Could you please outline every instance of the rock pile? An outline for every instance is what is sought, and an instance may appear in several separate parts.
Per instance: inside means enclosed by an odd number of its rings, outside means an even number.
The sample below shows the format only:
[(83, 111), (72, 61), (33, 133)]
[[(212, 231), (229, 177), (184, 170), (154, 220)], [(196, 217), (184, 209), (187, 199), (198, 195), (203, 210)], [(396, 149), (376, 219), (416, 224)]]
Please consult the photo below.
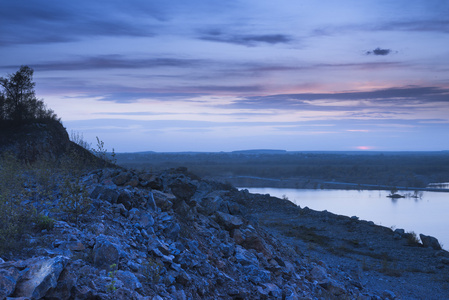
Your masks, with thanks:
[(180, 168), (159, 174), (140, 173), (115, 169), (104, 169), (93, 171), (82, 178), (93, 202), (89, 211), (81, 217), (78, 225), (64, 221), (57, 221), (52, 230), (44, 230), (29, 237), (30, 248), (17, 255), (17, 259), (6, 261), (0, 260), (0, 299), (239, 299), (392, 299), (396, 297), (392, 291), (368, 291), (360, 281), (344, 271), (328, 267), (324, 261), (312, 262), (307, 260), (302, 251), (269, 234), (250, 219), (251, 215), (243, 204), (248, 196), (247, 192), (240, 192), (230, 185), (202, 180)]

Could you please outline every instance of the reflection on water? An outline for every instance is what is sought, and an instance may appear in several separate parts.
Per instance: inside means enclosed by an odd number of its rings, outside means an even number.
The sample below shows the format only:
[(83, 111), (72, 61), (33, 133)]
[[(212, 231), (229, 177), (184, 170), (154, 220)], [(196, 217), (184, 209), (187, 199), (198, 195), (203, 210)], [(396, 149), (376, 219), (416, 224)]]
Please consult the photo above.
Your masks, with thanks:
[(399, 191), (398, 193), (407, 197), (404, 198), (388, 198), (390, 191), (368, 190), (324, 190), (302, 189), (262, 188), (247, 188), (251, 193), (268, 194), (281, 198), (287, 198), (294, 203), (302, 207), (306, 206), (312, 209), (320, 211), (326, 210), (332, 213), (349, 216), (358, 216), (360, 219), (372, 221), (383, 226), (397, 228), (403, 228), (407, 232), (413, 231), (418, 234), (420, 233), (436, 237), (443, 245), (444, 249), (449, 249), (449, 233), (446, 228), (449, 228), (449, 218), (446, 217), (449, 210), (449, 193), (441, 192), (431, 192), (427, 191), (421, 192)]
[(431, 183), (427, 186), (430, 188), (445, 189), (449, 189), (449, 182), (444, 182), (446, 183)]

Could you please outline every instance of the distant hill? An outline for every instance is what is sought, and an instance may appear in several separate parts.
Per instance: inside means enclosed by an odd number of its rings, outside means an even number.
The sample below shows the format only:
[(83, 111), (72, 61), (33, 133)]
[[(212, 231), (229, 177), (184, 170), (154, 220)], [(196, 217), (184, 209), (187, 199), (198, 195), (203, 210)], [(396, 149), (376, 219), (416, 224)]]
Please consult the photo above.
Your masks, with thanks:
[(233, 151), (230, 153), (239, 154), (284, 154), (288, 152), (285, 150), (264, 149), (254, 149), (252, 150), (241, 150)]

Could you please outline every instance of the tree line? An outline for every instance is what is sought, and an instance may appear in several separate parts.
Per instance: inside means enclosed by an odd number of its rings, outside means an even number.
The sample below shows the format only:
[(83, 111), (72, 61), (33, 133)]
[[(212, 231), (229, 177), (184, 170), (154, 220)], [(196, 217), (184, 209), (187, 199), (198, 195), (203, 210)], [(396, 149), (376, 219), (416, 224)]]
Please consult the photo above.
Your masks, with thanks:
[(46, 107), (43, 101), (37, 98), (35, 94), (33, 78), (34, 70), (27, 66), (21, 66), (19, 70), (13, 74), (9, 74), (5, 77), (0, 77), (0, 122), (4, 123), (7, 122), (20, 123), (32, 120), (55, 120), (60, 121), (54, 111)]
[(449, 152), (443, 151), (439, 152), (407, 152), (337, 153), (289, 152), (282, 154), (261, 154), (205, 153), (188, 154), (178, 153), (117, 153), (117, 163), (125, 167), (155, 171), (184, 166), (194, 173), (201, 177), (218, 178), (240, 176), (250, 176), (275, 179), (302, 178), (327, 181), (336, 181), (365, 184), (372, 184), (417, 187), (423, 187), (432, 182), (449, 182)]

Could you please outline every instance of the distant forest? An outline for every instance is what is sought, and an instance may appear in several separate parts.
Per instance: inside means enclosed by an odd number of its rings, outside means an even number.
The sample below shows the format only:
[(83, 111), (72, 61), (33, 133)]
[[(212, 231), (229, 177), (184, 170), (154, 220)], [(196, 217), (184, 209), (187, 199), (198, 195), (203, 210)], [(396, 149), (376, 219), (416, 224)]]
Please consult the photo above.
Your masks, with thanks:
[[(139, 153), (120, 153), (116, 155), (118, 164), (131, 168), (152, 171), (159, 171), (170, 168), (187, 167), (189, 171), (203, 177), (227, 181), (235, 185), (246, 186), (280, 186), (275, 180), (291, 182), (288, 187), (300, 187), (311, 188), (319, 186), (319, 183), (327, 181), (409, 187), (424, 187), (433, 182), (449, 182), (449, 151), (433, 152), (294, 152), (268, 153), (253, 151), (252, 152), (208, 153), (155, 153), (151, 152)], [(276, 179), (269, 182), (260, 182), (259, 178)]]

